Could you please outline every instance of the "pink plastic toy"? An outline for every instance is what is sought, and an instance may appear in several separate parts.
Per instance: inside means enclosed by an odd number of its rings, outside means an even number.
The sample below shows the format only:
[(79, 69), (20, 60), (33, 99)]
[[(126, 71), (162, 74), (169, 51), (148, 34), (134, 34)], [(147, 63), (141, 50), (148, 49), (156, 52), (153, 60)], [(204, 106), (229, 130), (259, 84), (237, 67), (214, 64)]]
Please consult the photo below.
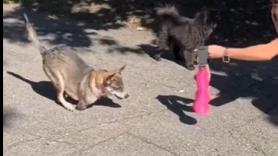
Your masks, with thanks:
[(193, 109), (197, 114), (202, 115), (208, 115), (208, 114), (210, 111), (209, 103), (210, 99), (210, 91), (209, 87), (211, 76), (210, 70), (208, 65), (204, 66), (200, 66), (196, 75), (195, 74), (195, 78), (197, 86), (196, 97), (193, 105)]

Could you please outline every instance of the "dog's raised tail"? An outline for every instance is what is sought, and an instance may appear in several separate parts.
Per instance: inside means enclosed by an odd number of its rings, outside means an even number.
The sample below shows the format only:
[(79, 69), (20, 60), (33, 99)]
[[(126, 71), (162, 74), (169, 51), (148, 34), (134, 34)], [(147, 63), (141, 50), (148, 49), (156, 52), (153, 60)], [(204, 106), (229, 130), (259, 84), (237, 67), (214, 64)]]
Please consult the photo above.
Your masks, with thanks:
[(179, 17), (180, 17), (179, 13), (176, 8), (175, 6), (167, 6), (163, 7), (157, 9), (157, 14), (164, 22), (165, 20), (177, 23), (179, 22)]
[(28, 39), (39, 49), (41, 54), (44, 54), (46, 52), (46, 48), (42, 45), (37, 36), (37, 34), (33, 27), (29, 21), (28, 17), (26, 13), (23, 14), (25, 20), (26, 28), (28, 35)]

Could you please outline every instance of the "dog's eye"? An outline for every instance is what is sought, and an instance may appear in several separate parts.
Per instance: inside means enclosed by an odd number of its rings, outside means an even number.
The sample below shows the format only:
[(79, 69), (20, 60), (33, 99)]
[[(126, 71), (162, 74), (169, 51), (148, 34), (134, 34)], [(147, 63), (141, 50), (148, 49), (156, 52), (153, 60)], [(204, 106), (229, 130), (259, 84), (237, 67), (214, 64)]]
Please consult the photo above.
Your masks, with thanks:
[(121, 86), (116, 85), (112, 87), (114, 90), (121, 91), (123, 90), (123, 87)]

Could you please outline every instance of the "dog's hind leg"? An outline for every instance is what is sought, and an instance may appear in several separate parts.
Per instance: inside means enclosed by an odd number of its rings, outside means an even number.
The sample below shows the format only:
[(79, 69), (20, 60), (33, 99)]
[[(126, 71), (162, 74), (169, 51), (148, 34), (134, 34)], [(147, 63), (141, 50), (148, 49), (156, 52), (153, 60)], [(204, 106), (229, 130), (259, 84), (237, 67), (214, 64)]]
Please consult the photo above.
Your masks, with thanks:
[(66, 101), (64, 97), (65, 85), (61, 74), (57, 73), (56, 75), (57, 75), (58, 84), (57, 89), (58, 93), (57, 97), (58, 95), (58, 99), (61, 103), (67, 110), (72, 111), (75, 109), (73, 105)]
[(44, 67), (43, 69), (48, 77), (50, 79), (57, 91), (57, 98), (59, 101), (67, 110), (71, 111), (75, 110), (74, 109), (73, 105), (68, 102), (64, 99), (64, 90), (65, 86), (63, 85), (65, 85), (63, 80), (61, 74), (57, 73), (53, 74), (48, 68)]
[(185, 61), (185, 67), (189, 70), (194, 70), (195, 69), (194, 65), (195, 55), (194, 56), (193, 52), (187, 50), (183, 50)]

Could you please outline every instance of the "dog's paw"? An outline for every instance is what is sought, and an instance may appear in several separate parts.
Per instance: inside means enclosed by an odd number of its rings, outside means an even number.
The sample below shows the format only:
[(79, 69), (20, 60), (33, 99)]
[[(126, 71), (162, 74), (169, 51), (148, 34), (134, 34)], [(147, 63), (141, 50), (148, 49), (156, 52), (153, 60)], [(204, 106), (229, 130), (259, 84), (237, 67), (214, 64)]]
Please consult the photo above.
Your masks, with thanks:
[(157, 61), (161, 61), (161, 59), (160, 55), (154, 55), (153, 58)]
[(199, 63), (197, 59), (194, 60), (194, 65), (198, 65)]
[(74, 106), (68, 106), (64, 108), (67, 110), (73, 112), (75, 110)]
[(187, 69), (192, 71), (193, 70), (195, 69), (195, 66), (192, 64), (186, 66)]
[(76, 110), (77, 110), (81, 111), (86, 109), (87, 107), (82, 106), (78, 105), (76, 106)]

